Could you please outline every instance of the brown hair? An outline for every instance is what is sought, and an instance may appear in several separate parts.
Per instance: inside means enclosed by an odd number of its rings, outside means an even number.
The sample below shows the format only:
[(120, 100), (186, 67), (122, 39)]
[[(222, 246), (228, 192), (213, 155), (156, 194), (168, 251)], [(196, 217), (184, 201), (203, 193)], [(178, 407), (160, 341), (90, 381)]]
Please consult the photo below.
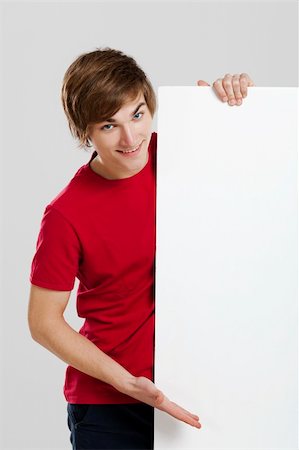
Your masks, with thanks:
[(70, 130), (73, 136), (78, 139), (80, 148), (90, 147), (88, 136), (89, 126), (94, 123), (104, 121), (114, 115), (127, 101), (136, 99), (139, 93), (143, 93), (149, 110), (153, 117), (156, 109), (156, 97), (152, 86), (146, 75), (133, 58), (120, 51), (107, 47), (102, 49), (80, 55), (70, 66), (65, 73), (63, 80), (61, 95), (64, 110), (67, 117)]

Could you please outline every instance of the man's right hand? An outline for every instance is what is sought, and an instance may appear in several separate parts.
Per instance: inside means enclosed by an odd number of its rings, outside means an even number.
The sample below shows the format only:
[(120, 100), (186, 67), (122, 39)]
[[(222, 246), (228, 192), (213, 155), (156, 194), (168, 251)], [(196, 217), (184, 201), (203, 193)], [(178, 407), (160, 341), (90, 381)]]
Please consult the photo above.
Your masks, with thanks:
[(191, 413), (175, 403), (169, 400), (155, 385), (151, 380), (145, 377), (135, 377), (133, 384), (128, 395), (147, 404), (163, 411), (169, 414), (177, 419), (197, 428), (201, 428), (201, 424), (199, 422), (199, 417), (196, 415)]
[(201, 428), (198, 416), (192, 414), (168, 399), (154, 384), (151, 380), (145, 377), (135, 377), (117, 362), (101, 350), (91, 341), (76, 331), (65, 321), (63, 314), (72, 291), (55, 291), (31, 285), (28, 313), (29, 326), (32, 338), (42, 345), (69, 365), (90, 376), (112, 385), (116, 389), (142, 402), (166, 412), (174, 417), (195, 427)]

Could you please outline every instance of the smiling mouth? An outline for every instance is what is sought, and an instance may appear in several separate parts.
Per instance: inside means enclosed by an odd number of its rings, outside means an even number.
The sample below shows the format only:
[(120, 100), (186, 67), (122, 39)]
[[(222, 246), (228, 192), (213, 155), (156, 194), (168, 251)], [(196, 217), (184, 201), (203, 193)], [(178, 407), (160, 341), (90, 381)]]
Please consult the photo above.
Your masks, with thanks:
[(118, 152), (123, 153), (133, 153), (139, 149), (142, 143), (142, 141), (138, 146), (131, 150), (127, 150), (123, 151), (121, 150), (117, 150)]

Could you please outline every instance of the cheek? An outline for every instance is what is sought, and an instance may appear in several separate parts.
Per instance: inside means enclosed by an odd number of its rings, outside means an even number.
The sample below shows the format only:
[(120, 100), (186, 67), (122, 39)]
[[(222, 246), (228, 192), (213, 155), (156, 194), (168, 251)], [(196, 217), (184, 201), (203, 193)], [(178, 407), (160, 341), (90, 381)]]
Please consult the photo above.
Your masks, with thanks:
[(143, 125), (144, 129), (148, 129), (151, 127), (152, 121), (152, 117), (151, 119), (150, 115), (144, 120)]
[(102, 150), (103, 153), (107, 154), (117, 148), (117, 139), (115, 135), (114, 136), (110, 135), (111, 136), (105, 135), (107, 136), (102, 136), (100, 140), (99, 138), (97, 141), (97, 146), (99, 150), (103, 149)]

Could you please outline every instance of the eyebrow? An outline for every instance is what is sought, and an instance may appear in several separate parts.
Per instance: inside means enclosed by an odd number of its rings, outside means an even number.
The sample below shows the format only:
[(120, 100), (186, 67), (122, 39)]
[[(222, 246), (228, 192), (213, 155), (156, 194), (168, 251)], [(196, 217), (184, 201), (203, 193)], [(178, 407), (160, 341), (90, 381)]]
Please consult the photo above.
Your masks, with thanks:
[[(140, 103), (132, 114), (132, 115), (136, 114), (140, 107), (144, 105), (147, 105), (145, 104), (147, 103), (144, 102)], [(104, 122), (108, 122), (113, 123), (117, 122), (116, 120), (112, 118), (109, 118), (103, 121)]]

